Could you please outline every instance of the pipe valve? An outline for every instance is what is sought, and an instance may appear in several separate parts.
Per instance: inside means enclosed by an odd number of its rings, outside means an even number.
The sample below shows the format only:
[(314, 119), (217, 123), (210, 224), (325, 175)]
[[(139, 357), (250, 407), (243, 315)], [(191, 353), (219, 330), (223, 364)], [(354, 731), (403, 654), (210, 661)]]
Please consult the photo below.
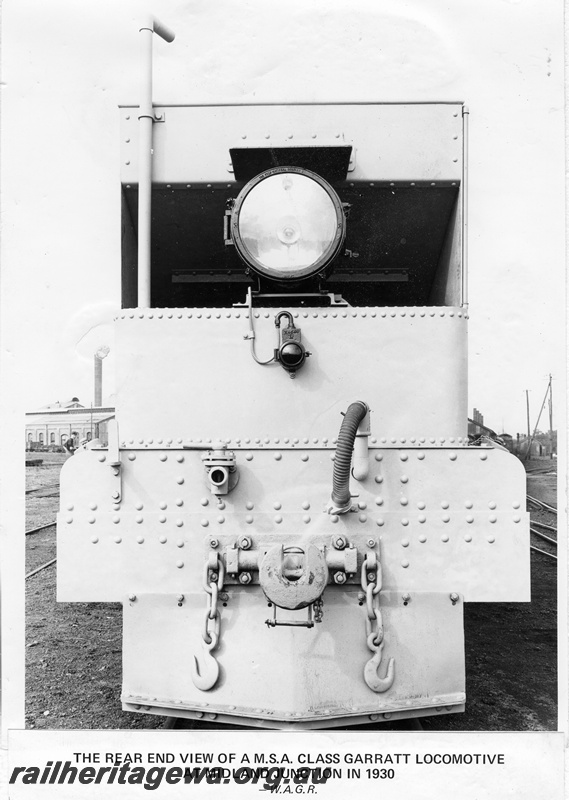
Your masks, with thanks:
[(239, 475), (234, 451), (227, 451), (227, 445), (222, 442), (215, 442), (214, 448), (202, 456), (202, 461), (206, 470), (206, 482), (212, 494), (216, 496), (225, 495), (234, 489), (238, 482)]

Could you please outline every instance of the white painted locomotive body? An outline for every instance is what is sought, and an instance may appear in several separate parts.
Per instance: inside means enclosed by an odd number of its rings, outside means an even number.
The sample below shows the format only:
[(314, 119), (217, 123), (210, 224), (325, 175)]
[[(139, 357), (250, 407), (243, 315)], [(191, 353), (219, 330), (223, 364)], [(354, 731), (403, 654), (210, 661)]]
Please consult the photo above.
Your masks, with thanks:
[[(135, 308), (133, 267), (137, 163), (129, 149), (136, 140), (136, 108), (123, 108), (123, 310), (116, 322), (117, 396), (116, 429), (107, 447), (96, 443), (78, 451), (62, 470), (58, 541), (58, 600), (120, 602), (124, 609), (124, 709), (269, 727), (327, 727), (462, 710), (465, 702), (463, 602), (529, 600), (529, 533), (523, 468), (510, 454), (494, 446), (469, 447), (467, 432), (467, 319), (464, 253), (463, 105), (457, 104), (311, 106), (162, 107), (155, 127), (152, 308)], [(303, 164), (336, 145), (349, 148), (344, 176), (331, 181), (342, 202), (350, 205), (344, 250), (317, 292), (259, 290), (250, 274), (224, 262), (223, 214), (257, 162), (275, 151), (294, 166), (295, 147)], [(349, 476), (350, 507), (338, 510), (330, 500), (342, 413), (356, 400), (370, 408), (359, 424), (353, 451), (359, 468)], [(309, 355), (292, 379), (277, 361), (264, 366), (251, 356), (252, 330), (258, 358), (269, 360), (275, 348), (275, 314), (287, 310)], [(220, 295), (231, 283), (235, 296)], [(201, 303), (191, 303), (195, 286)], [(352, 219), (357, 236), (349, 240)]]

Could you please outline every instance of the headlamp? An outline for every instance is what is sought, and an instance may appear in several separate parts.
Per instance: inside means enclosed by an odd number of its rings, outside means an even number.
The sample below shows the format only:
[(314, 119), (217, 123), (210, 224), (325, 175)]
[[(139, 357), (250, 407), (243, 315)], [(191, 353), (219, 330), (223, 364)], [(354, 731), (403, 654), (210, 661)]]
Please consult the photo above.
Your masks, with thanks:
[(278, 280), (297, 280), (309, 277), (326, 268), (337, 255), (345, 236), (345, 217), (341, 201), (332, 187), (318, 175), (305, 169), (293, 167), (278, 167), (261, 173), (247, 183), (238, 196), (231, 213), (231, 234), (233, 243), (244, 262), (256, 272), (266, 277)]

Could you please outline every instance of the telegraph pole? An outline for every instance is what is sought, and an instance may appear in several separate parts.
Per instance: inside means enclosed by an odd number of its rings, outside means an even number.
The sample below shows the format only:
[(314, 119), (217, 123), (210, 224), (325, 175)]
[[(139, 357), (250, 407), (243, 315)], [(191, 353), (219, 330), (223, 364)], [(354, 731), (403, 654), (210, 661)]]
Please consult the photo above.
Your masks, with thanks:
[(550, 431), (550, 459), (553, 459), (553, 423), (552, 425), (553, 417), (552, 394), (552, 376), (553, 375), (549, 374), (549, 409)]
[(531, 436), (530, 427), (530, 419), (529, 396), (529, 390), (525, 389), (526, 394), (527, 416), (527, 434), (528, 446), (526, 454), (526, 460), (530, 459)]

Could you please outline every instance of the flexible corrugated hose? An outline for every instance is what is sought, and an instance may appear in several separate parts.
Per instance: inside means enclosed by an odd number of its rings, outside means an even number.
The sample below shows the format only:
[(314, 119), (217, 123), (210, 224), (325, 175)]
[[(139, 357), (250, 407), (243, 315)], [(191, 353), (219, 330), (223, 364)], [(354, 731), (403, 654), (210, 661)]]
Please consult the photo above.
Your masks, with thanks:
[(349, 405), (343, 419), (338, 437), (334, 463), (332, 501), (338, 513), (349, 509), (351, 500), (349, 488), (350, 470), (356, 434), (360, 424), (369, 410), (367, 404), (362, 401), (357, 401)]

